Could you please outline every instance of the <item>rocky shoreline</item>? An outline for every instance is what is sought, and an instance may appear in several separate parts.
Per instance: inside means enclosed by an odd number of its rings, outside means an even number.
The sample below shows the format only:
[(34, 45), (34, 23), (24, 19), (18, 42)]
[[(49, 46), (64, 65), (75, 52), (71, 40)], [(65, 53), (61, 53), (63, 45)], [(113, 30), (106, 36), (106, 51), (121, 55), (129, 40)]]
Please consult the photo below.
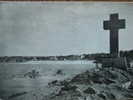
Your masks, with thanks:
[[(60, 82), (53, 83), (53, 86), (55, 86), (57, 85), (61, 87), (59, 91), (60, 92), (52, 93), (56, 95), (50, 96), (50, 95), (48, 96), (49, 98), (45, 100), (129, 100), (133, 99), (133, 86), (131, 78), (132, 80), (132, 75), (123, 70), (114, 68), (115, 69), (111, 69), (113, 70), (107, 68), (100, 70), (96, 69), (93, 69), (77, 75), (71, 79), (67, 81), (65, 80), (61, 82)], [(60, 85), (58, 84), (60, 83)]]
[(74, 77), (60, 81), (59, 80), (55, 80), (49, 83), (48, 84), (47, 86), (42, 89), (37, 89), (39, 90), (29, 92), (20, 96), (20, 95), (15, 97), (11, 96), (13, 98), (8, 98), (8, 100), (133, 100), (133, 85), (132, 81), (133, 77), (133, 74), (121, 69), (115, 68), (104, 68), (100, 69), (98, 68), (94, 68), (90, 70), (88, 70), (86, 71), (76, 75)]

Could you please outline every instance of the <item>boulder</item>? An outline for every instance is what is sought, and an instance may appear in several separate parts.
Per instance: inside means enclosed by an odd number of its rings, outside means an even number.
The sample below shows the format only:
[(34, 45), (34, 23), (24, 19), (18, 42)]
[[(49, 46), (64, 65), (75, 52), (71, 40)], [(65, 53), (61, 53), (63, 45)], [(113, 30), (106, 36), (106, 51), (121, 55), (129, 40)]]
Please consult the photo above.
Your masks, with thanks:
[(116, 100), (116, 99), (115, 95), (110, 92), (105, 92), (107, 96), (110, 100)]
[(116, 82), (110, 79), (104, 78), (103, 83), (107, 85), (114, 83)]
[(54, 81), (48, 83), (48, 86), (53, 86), (58, 85), (58, 80), (54, 80)]
[(91, 84), (91, 81), (88, 77), (88, 73), (84, 73), (76, 75), (73, 79), (72, 77), (72, 80), (69, 82), (73, 83), (82, 84)]
[(128, 81), (128, 82), (122, 84), (122, 88), (133, 90), (133, 82), (132, 81)]
[(78, 87), (74, 85), (75, 86), (70, 85), (66, 85), (62, 87), (61, 90), (62, 91), (69, 91), (70, 90), (75, 91)]
[(28, 77), (34, 79), (40, 76), (39, 72), (34, 69), (30, 72), (26, 72), (28, 73), (24, 74), (24, 77)]
[(60, 68), (58, 71), (57, 69), (56, 75), (63, 75), (64, 74), (62, 70)]
[(96, 95), (104, 100), (106, 100), (106, 98), (105, 94), (101, 93), (100, 93)]
[(84, 93), (89, 94), (96, 94), (96, 92), (93, 88), (89, 87), (87, 89), (83, 91)]
[(128, 88), (129, 89), (133, 90), (133, 82), (131, 82)]
[(17, 97), (20, 96), (27, 94), (27, 92), (22, 92), (13, 94), (12, 95), (8, 97), (8, 99), (12, 99)]

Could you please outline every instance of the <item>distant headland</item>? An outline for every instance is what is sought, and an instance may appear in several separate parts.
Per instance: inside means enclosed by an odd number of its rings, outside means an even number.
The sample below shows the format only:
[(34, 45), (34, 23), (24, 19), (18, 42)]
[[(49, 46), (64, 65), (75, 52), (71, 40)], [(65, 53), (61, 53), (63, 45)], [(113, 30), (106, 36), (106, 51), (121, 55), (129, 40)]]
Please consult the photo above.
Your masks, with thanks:
[[(92, 53), (94, 54), (89, 54), (73, 55), (68, 55), (62, 56), (64, 55), (58, 56), (1, 56), (0, 59), (0, 63), (8, 63), (12, 62), (10, 63), (15, 62), (13, 63), (18, 62), (18, 63), (21, 62), (36, 61), (62, 61), (69, 60), (67, 61), (71, 60), (69, 61), (82, 60), (95, 60), (101, 58), (99, 59), (103, 58), (107, 58), (114, 57), (109, 53)], [(133, 50), (130, 50), (126, 51), (120, 51), (119, 54), (120, 57), (126, 57), (131, 60), (133, 60)]]

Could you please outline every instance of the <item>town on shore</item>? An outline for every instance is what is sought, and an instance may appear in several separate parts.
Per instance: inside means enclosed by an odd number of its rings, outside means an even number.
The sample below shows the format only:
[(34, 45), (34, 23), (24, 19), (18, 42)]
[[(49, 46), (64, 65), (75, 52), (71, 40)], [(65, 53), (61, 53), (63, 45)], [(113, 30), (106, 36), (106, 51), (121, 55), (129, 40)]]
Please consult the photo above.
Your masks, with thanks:
[[(68, 55), (62, 56), (64, 55), (58, 56), (1, 56), (0, 59), (0, 63), (4, 63), (17, 62), (19, 63), (20, 62), (37, 61), (49, 61), (47, 60), (52, 61), (63, 61), (68, 60), (72, 61), (77, 60), (93, 60), (105, 58), (112, 58), (112, 55), (108, 53), (95, 53), (93, 54), (89, 54), (73, 55)], [(131, 60), (133, 60), (133, 50), (128, 50), (130, 51), (120, 51), (120, 57), (126, 57)]]

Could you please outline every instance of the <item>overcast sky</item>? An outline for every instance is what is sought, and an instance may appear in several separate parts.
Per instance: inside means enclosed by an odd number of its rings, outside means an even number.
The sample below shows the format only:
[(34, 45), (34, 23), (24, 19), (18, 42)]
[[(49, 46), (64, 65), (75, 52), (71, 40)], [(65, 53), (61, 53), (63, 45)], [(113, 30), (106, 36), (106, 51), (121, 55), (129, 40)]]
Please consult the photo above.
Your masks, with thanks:
[(56, 55), (79, 54), (88, 53), (105, 52), (109, 52), (109, 31), (103, 29), (103, 20), (109, 20), (109, 14), (114, 13), (119, 13), (119, 19), (126, 19), (126, 29), (121, 29), (119, 32), (120, 50), (128, 50), (133, 49), (133, 3), (105, 3), (75, 2), (76, 3), (70, 2), (64, 2), (60, 3), (56, 2), (30, 3), (31, 2), (25, 3), (11, 3), (5, 2), (7, 3), (0, 3), (0, 56), (41, 56)]

